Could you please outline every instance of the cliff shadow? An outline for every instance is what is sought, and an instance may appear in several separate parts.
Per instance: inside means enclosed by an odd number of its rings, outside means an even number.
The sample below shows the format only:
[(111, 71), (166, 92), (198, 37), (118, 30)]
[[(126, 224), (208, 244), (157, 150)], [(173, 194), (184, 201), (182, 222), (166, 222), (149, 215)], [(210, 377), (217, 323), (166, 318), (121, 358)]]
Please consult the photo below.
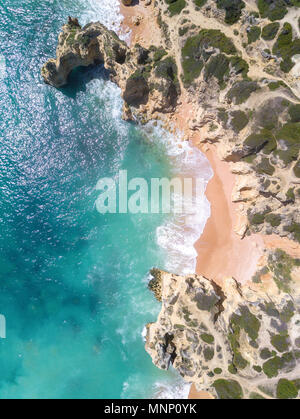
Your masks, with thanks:
[(132, 7), (140, 4), (140, 0), (132, 0), (131, 4), (125, 7)]
[(103, 64), (95, 64), (87, 67), (79, 67), (73, 70), (70, 74), (68, 78), (68, 84), (65, 86), (59, 89), (64, 95), (73, 99), (76, 99), (77, 94), (81, 92), (86, 92), (87, 88), (87, 84), (93, 80), (97, 79), (100, 80), (109, 80), (109, 72), (105, 69)]

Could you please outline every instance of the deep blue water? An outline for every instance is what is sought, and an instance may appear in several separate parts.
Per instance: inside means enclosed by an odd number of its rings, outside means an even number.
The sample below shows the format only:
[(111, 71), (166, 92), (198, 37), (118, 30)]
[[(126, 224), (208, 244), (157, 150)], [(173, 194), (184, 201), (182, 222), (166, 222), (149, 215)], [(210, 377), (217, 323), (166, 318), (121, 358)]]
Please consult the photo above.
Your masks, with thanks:
[(89, 17), (94, 19), (104, 11), (98, 1), (70, 0), (0, 0), (0, 56), (6, 61), (6, 71), (0, 82), (0, 311), (7, 318), (7, 339), (0, 342), (0, 398), (120, 398), (152, 396), (163, 386), (174, 380), (173, 376), (157, 370), (144, 350), (141, 334), (145, 324), (155, 319), (160, 307), (146, 288), (147, 271), (153, 266), (164, 266), (164, 255), (156, 243), (155, 230), (164, 221), (160, 215), (99, 215), (94, 206), (98, 195), (95, 187), (100, 177), (115, 176), (119, 169), (128, 169), (129, 176), (156, 177), (169, 176), (172, 170), (163, 147), (149, 142), (140, 129), (121, 120), (121, 101), (119, 89), (110, 82), (103, 68), (81, 69), (73, 73), (68, 87), (58, 91), (42, 83), (40, 69), (45, 60), (54, 56), (59, 29), (69, 15), (77, 16), (86, 23)]

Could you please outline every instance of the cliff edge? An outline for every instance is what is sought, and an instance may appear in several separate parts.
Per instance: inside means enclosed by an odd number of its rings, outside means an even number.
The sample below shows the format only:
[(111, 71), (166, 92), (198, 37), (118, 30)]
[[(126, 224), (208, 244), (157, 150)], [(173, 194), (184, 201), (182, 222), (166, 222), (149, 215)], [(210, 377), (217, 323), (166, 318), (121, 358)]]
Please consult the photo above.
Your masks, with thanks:
[[(212, 281), (202, 276), (193, 275), (182, 277), (155, 269), (152, 273), (153, 277), (149, 285), (162, 304), (162, 309), (157, 322), (147, 326), (147, 339), (146, 348), (156, 366), (161, 369), (167, 369), (172, 365), (186, 381), (195, 384), (198, 391), (208, 391), (216, 397), (223, 399), (230, 398), (235, 399), (248, 398), (252, 399), (273, 398), (297, 398), (300, 388), (300, 294), (291, 280), (290, 286), (293, 291), (293, 296), (275, 289), (273, 293), (267, 293), (250, 286), (242, 286), (230, 277), (222, 288)], [(289, 261), (292, 276), (296, 275), (296, 271), (300, 265), (300, 260)], [(282, 259), (277, 258), (277, 269), (284, 269), (281, 265)]]

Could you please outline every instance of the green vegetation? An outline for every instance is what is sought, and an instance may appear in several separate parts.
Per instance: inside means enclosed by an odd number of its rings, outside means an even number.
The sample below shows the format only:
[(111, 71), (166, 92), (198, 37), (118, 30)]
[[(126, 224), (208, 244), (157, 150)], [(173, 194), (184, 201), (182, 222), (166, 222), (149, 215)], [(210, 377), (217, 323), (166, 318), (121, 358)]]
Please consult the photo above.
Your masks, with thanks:
[(184, 82), (189, 85), (197, 78), (198, 78), (204, 65), (204, 61), (208, 58), (205, 54), (205, 49), (209, 46), (218, 49), (226, 55), (233, 55), (236, 53), (236, 49), (232, 41), (228, 38), (219, 30), (207, 30), (203, 29), (198, 35), (188, 38), (182, 50), (182, 65), (184, 73)]
[(291, 58), (295, 55), (300, 53), (300, 39), (293, 40), (293, 31), (292, 27), (289, 23), (285, 23), (282, 30), (279, 35), (277, 40), (273, 47), (273, 53), (283, 59), (280, 66), (282, 70), (287, 73), (295, 66)]
[(281, 223), (281, 216), (278, 214), (271, 214), (273, 213), (269, 214), (265, 217), (265, 221), (269, 223), (273, 228), (278, 227)]
[(207, 2), (207, 0), (194, 0), (195, 5), (200, 8), (204, 6)]
[(174, 58), (172, 57), (167, 57), (167, 58), (163, 60), (156, 63), (155, 66), (155, 73), (157, 77), (160, 77), (171, 81), (179, 85), (179, 82), (177, 77), (178, 71), (176, 62)]
[(248, 43), (250, 44), (255, 42), (260, 38), (261, 34), (261, 28), (258, 26), (252, 26), (247, 33), (248, 39)]
[(289, 301), (285, 307), (283, 309), (279, 316), (281, 321), (287, 323), (291, 320), (295, 313), (295, 307), (292, 301)]
[(174, 327), (176, 329), (178, 329), (182, 331), (185, 329), (185, 326), (180, 324), (175, 324)]
[(257, 164), (255, 168), (258, 173), (261, 174), (266, 174), (270, 176), (272, 176), (275, 172), (275, 167), (271, 165), (269, 158), (263, 158), (259, 164)]
[(272, 133), (268, 130), (266, 129), (262, 129), (259, 134), (252, 134), (245, 140), (244, 145), (249, 152), (250, 153), (256, 154), (260, 152), (261, 150), (267, 154), (271, 153), (273, 151), (277, 148), (277, 143), (275, 138)]
[(187, 35), (185, 34), (189, 31), (189, 27), (187, 26), (183, 27), (180, 27), (178, 31), (179, 35), (179, 36), (183, 37), (181, 36)]
[(298, 395), (299, 390), (293, 382), (286, 379), (280, 379), (277, 386), (277, 399), (295, 399)]
[(300, 178), (300, 161), (299, 159), (293, 169), (293, 171), (296, 177)]
[(300, 123), (287, 123), (277, 132), (274, 134), (281, 145), (281, 149), (276, 151), (276, 153), (286, 166), (287, 165), (298, 159), (300, 147)]
[[(72, 25), (72, 29), (69, 31), (69, 35), (67, 37), (66, 42), (68, 45), (72, 45), (75, 44), (75, 39), (77, 34), (80, 30), (80, 27)], [(82, 42), (83, 42), (83, 37), (81, 37), (81, 39), (78, 39), (77, 42), (79, 42), (79, 40)]]
[(287, 191), (286, 196), (286, 201), (289, 201), (294, 203), (296, 198), (295, 196), (294, 189), (295, 188), (291, 188)]
[(249, 220), (252, 225), (259, 225), (264, 223), (265, 219), (265, 214), (263, 213), (256, 213), (248, 216)]
[(168, 54), (166, 50), (163, 48), (155, 48), (155, 51), (153, 56), (153, 60), (156, 62), (157, 62), (161, 60), (162, 60), (162, 58)]
[(213, 344), (214, 342), (214, 336), (213, 336), (209, 334), (205, 333), (206, 334), (201, 334), (201, 336), (200, 336), (203, 341), (208, 344)]
[(298, 241), (300, 244), (300, 224), (295, 222), (290, 222), (292, 223), (288, 226), (285, 226), (284, 229), (286, 231), (293, 234), (294, 238), (294, 240)]
[(229, 118), (228, 114), (226, 110), (227, 109), (221, 108), (219, 108), (218, 111), (218, 116), (219, 120), (223, 123), (223, 126), (226, 126)]
[(288, 339), (288, 335), (273, 335), (271, 338), (271, 345), (275, 347), (277, 351), (282, 353), (287, 351), (289, 347)]
[(168, 5), (169, 5), (168, 9), (171, 16), (174, 16), (180, 14), (182, 10), (186, 7), (186, 1), (184, 0), (165, 0)]
[(229, 72), (229, 64), (230, 62), (228, 58), (223, 54), (219, 54), (212, 57), (209, 62), (206, 66), (205, 69), (205, 79), (207, 80), (212, 76), (216, 77), (219, 83), (220, 87), (224, 87), (224, 78)]
[(234, 365), (232, 364), (231, 363), (228, 367), (229, 374), (230, 373), (234, 375), (235, 375), (239, 372), (238, 371)]
[(268, 84), (269, 89), (272, 91), (274, 91), (280, 88), (281, 87), (288, 88), (288, 87), (283, 81), (279, 81), (277, 82), (272, 82)]
[(250, 394), (249, 398), (253, 400), (265, 399), (264, 397), (257, 393), (253, 392), (251, 393)]
[(260, 373), (262, 372), (262, 368), (259, 366), (255, 365), (254, 367), (253, 365), (253, 369), (257, 372)]
[(243, 399), (243, 392), (242, 388), (238, 382), (234, 380), (229, 380), (219, 379), (221, 380), (217, 380), (212, 384), (215, 389), (220, 400), (221, 399)]
[(238, 56), (235, 56), (230, 59), (230, 61), (232, 66), (235, 70), (236, 74), (240, 74), (244, 77), (242, 78), (247, 78), (247, 77), (249, 70), (249, 66), (247, 62), (245, 60)]
[(246, 6), (245, 5), (244, 1), (240, 0), (216, 0), (217, 7), (220, 9), (224, 9), (226, 13), (225, 20), (226, 23), (231, 25), (239, 21), (240, 18), (242, 13), (242, 9)]
[(231, 325), (233, 325), (242, 329), (244, 329), (247, 334), (251, 340), (255, 341), (258, 337), (259, 332), (261, 324), (257, 317), (253, 314), (252, 314), (247, 306), (240, 306), (240, 315), (236, 314), (233, 314), (231, 318)]
[(243, 357), (240, 352), (240, 344), (239, 342), (241, 330), (244, 329), (252, 341), (256, 341), (260, 327), (260, 323), (258, 319), (254, 316), (246, 306), (241, 306), (240, 311), (241, 315), (233, 314), (230, 320), (230, 325), (231, 333), (227, 336), (233, 353), (233, 362), (232, 369), (238, 369), (242, 370), (247, 367), (248, 363)]
[(286, 15), (288, 11), (286, 2), (283, 0), (258, 0), (257, 2), (260, 13), (262, 18), (268, 18), (272, 21), (280, 20)]
[(231, 112), (231, 118), (232, 116), (231, 123), (232, 127), (235, 132), (238, 133), (242, 130), (248, 125), (249, 121), (249, 119), (247, 115), (242, 111), (238, 110), (239, 111), (235, 111)]
[(272, 357), (272, 355), (271, 351), (267, 348), (263, 348), (260, 353), (260, 355), (261, 359), (266, 360)]
[(247, 101), (251, 94), (259, 89), (259, 86), (257, 82), (247, 81), (249, 80), (244, 80), (242, 81), (236, 82), (233, 86), (229, 91), (227, 95), (228, 99), (232, 101), (236, 104), (238, 105), (243, 103)]
[(204, 356), (206, 362), (211, 361), (214, 357), (214, 351), (213, 349), (209, 347), (205, 347), (203, 352)]
[(276, 356), (266, 361), (263, 365), (263, 371), (268, 378), (273, 378), (278, 376), (279, 370), (283, 368), (284, 364), (283, 360), (277, 356)]
[(223, 372), (221, 368), (215, 368), (214, 370), (214, 374), (219, 375), (223, 373), (221, 372)]
[(262, 38), (265, 40), (269, 41), (275, 39), (276, 36), (280, 28), (280, 23), (276, 22), (275, 22), (265, 26), (262, 31)]
[(286, 253), (282, 249), (277, 249), (274, 253), (270, 254), (268, 260), (268, 265), (273, 274), (274, 279), (279, 289), (284, 292), (290, 292), (290, 283), (292, 280), (291, 274), (294, 267), (297, 263), (297, 260), (292, 258)]
[(300, 104), (296, 104), (298, 105), (291, 105), (289, 108), (289, 113), (291, 120), (291, 122), (295, 123), (300, 122)]

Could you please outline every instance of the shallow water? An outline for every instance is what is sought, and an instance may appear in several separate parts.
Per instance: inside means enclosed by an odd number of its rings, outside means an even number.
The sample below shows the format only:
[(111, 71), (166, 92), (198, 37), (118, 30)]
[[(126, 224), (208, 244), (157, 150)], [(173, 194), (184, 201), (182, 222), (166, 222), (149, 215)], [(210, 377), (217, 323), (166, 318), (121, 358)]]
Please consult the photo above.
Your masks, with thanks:
[(97, 19), (117, 29), (120, 22), (117, 0), (78, 0), (6, 0), (0, 3), (0, 31), (1, 37), (0, 56), (5, 59), (5, 72), (0, 81), (0, 311), (7, 319), (7, 340), (0, 340), (0, 398), (126, 398), (187, 396), (174, 372), (164, 373), (155, 368), (145, 350), (141, 335), (145, 324), (156, 319), (159, 306), (147, 289), (147, 275), (151, 266), (170, 267), (169, 248), (157, 245), (163, 236), (158, 227), (170, 228), (170, 219), (160, 215), (99, 215), (94, 205), (98, 195), (95, 187), (100, 177), (115, 176), (120, 169), (127, 169), (129, 177), (169, 177), (176, 171), (167, 142), (150, 141), (142, 130), (121, 120), (122, 103), (119, 89), (109, 81), (107, 73), (102, 67), (77, 70), (72, 74), (69, 86), (59, 91), (43, 84), (40, 75), (41, 64), (54, 55), (59, 29), (69, 15), (78, 16), (82, 24)]

